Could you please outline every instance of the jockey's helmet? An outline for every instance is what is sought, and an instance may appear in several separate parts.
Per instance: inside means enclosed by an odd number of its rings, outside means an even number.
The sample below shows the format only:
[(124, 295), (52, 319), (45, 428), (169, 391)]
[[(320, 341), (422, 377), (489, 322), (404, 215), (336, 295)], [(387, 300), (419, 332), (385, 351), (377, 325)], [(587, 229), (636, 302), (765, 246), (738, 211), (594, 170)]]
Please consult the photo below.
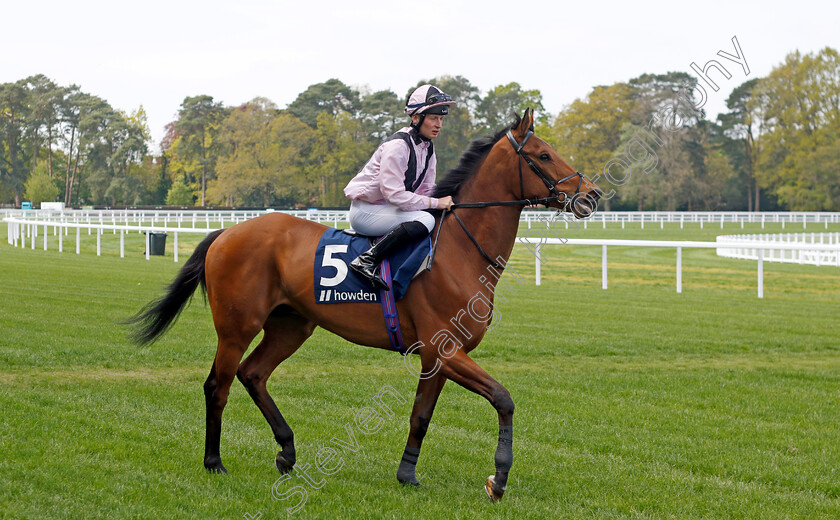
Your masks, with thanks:
[(456, 104), (449, 95), (445, 94), (438, 88), (429, 84), (425, 84), (415, 89), (408, 98), (405, 108), (405, 113), (410, 116), (417, 115), (432, 114), (447, 115), (449, 112), (449, 107)]

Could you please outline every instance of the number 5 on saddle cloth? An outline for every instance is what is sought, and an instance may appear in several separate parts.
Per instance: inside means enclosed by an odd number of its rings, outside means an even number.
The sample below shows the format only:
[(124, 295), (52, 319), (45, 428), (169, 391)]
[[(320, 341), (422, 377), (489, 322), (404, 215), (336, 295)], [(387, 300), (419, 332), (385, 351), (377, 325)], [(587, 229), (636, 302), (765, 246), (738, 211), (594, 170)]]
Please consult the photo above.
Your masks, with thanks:
[(329, 228), (323, 234), (317, 247), (314, 262), (314, 296), (317, 303), (322, 304), (345, 303), (381, 303), (392, 348), (404, 354), (405, 348), (399, 328), (395, 302), (404, 296), (412, 279), (428, 267), (429, 257), (431, 249), (431, 237), (425, 237), (397, 252), (381, 263), (381, 274), (392, 290), (386, 291), (379, 291), (371, 287), (369, 283), (349, 268), (349, 263), (371, 246), (370, 237), (349, 234), (340, 230)]

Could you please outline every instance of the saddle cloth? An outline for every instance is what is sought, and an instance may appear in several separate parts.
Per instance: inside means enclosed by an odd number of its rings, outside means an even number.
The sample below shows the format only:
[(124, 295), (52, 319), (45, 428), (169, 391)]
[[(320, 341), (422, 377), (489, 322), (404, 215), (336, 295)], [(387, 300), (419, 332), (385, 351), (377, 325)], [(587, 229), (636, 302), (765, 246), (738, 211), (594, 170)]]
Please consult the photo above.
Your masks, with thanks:
[[(317, 247), (314, 262), (314, 296), (317, 303), (321, 304), (358, 302), (381, 303), (379, 291), (373, 288), (370, 283), (349, 268), (350, 262), (370, 247), (370, 237), (353, 236), (333, 228), (328, 228), (323, 234)], [(388, 258), (392, 276), (392, 289), (395, 300), (399, 300), (404, 296), (413, 277), (424, 265), (431, 249), (431, 237), (424, 237)]]

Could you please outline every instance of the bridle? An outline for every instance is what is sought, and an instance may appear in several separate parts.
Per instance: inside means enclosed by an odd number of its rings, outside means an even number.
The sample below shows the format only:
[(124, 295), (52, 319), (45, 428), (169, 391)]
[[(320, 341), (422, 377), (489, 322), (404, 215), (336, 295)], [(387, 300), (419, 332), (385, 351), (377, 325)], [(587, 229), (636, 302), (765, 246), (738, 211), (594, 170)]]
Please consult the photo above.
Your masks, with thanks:
[[(557, 190), (556, 185), (564, 182), (577, 176), (579, 179), (573, 198), (579, 194), (583, 179), (583, 173), (577, 172), (556, 181), (552, 182), (533, 161), (531, 158), (522, 151), (526, 143), (534, 134), (533, 128), (529, 130), (520, 144), (518, 143), (510, 130), (506, 131), (506, 136), (516, 152), (519, 156), (519, 162), (518, 160), (521, 199), (525, 200), (524, 191), (524, 183), (522, 171), (522, 160), (524, 159), (531, 169), (540, 179), (554, 197), (558, 203), (565, 202), (567, 195)], [(536, 204), (545, 204), (541, 201)], [(563, 197), (562, 202), (560, 198), (561, 194)], [(547, 198), (552, 200), (552, 197)]]
[[(455, 211), (455, 209), (461, 209), (482, 208), (498, 206), (515, 206), (548, 205), (552, 203), (575, 204), (580, 196), (580, 190), (584, 177), (579, 171), (553, 182), (545, 174), (523, 150), (526, 143), (534, 134), (533, 128), (530, 128), (521, 143), (517, 142), (510, 129), (506, 132), (506, 136), (519, 157), (518, 164), (521, 200), (493, 202), (458, 203), (452, 205), (450, 211), (467, 236), (477, 248), (479, 252), (490, 265), (499, 270), (504, 270), (503, 266), (489, 256), (482, 248)], [(522, 163), (523, 159), (530, 168), (540, 179), (549, 191), (549, 197), (526, 199), (524, 193), (524, 180), (522, 170)], [(577, 176), (579, 179), (575, 192), (570, 198), (567, 194), (557, 190), (556, 186)], [(445, 210), (436, 234), (431, 254), (431, 260), (433, 260), (439, 234), (446, 214)]]

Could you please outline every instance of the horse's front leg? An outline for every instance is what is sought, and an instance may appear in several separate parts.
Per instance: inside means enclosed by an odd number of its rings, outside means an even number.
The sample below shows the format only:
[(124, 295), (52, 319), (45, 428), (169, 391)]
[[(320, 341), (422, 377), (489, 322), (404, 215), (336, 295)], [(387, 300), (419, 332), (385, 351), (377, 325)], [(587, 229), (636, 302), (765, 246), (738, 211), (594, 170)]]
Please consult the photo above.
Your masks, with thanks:
[(436, 374), (429, 378), (421, 379), (418, 383), (416, 395), (410, 418), (410, 429), (406, 447), (397, 471), (397, 478), (400, 483), (415, 486), (420, 486), (415, 474), (415, 470), (423, 440), (426, 433), (438, 398), (446, 380), (442, 375)]
[(507, 389), (488, 374), (460, 348), (450, 359), (441, 359), (442, 365), (440, 374), (462, 386), (486, 398), (497, 411), (499, 420), (499, 434), (497, 448), (495, 454), (495, 474), (487, 478), (485, 484), (485, 490), (492, 501), (499, 501), (504, 494), (513, 458), (512, 447), (512, 421), (514, 410), (514, 403)]

